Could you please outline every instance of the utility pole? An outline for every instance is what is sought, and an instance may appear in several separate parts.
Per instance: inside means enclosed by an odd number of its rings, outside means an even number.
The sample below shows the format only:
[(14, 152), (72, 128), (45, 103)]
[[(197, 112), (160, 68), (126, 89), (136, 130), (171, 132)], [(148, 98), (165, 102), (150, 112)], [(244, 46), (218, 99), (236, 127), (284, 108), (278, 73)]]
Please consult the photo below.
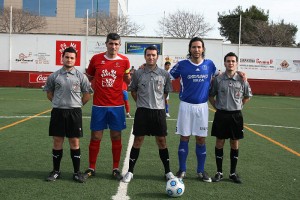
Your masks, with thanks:
[(98, 10), (98, 1), (100, 0), (97, 0), (96, 9), (96, 36), (98, 32), (97, 28), (98, 30), (98, 19), (99, 15)]

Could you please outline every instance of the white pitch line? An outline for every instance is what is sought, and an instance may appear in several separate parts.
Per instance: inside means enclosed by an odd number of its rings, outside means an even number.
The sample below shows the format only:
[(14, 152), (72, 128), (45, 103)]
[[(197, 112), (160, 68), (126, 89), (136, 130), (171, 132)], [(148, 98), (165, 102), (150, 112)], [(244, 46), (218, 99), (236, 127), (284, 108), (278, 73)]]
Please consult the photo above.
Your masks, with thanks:
[(245, 125), (254, 126), (270, 127), (275, 128), (279, 128), (292, 129), (296, 129), (300, 130), (300, 128), (298, 127), (292, 127), (284, 126), (270, 125), (256, 124), (246, 124), (245, 122)]
[[(118, 189), (116, 195), (112, 196), (112, 200), (129, 200), (130, 198), (127, 194), (128, 183), (124, 183), (123, 181), (120, 181)], [(128, 145), (126, 153), (126, 156), (124, 160), (122, 172), (123, 175), (127, 173), (129, 164), (129, 160), (131, 148), (133, 144), (134, 138), (133, 133), (132, 135), (133, 130), (133, 126), (132, 126), (130, 134), (130, 139), (129, 137)]]
[[(32, 117), (32, 115), (26, 115), (28, 116), (23, 115), (25, 116), (0, 116), (0, 119), (10, 119), (19, 118), (23, 118)], [(34, 118), (48, 118), (51, 116), (47, 115), (45, 116), (37, 116)]]
[[(245, 125), (254, 126), (269, 127), (276, 128), (293, 129), (300, 130), (300, 127), (292, 127), (286, 126), (272, 125), (256, 124), (252, 124), (244, 123)], [(0, 116), (0, 119), (8, 119), (19, 118), (23, 118), (32, 117), (31, 115), (28, 115), (24, 116)], [(34, 118), (48, 118), (51, 116), (47, 115), (42, 115), (44, 116), (37, 116)], [(167, 118), (168, 121), (174, 121), (178, 119), (175, 119)], [(92, 117), (89, 116), (83, 116), (83, 118), (88, 119)], [(135, 118), (125, 118), (128, 120), (132, 120)], [(209, 121), (209, 123), (212, 123), (212, 121)]]

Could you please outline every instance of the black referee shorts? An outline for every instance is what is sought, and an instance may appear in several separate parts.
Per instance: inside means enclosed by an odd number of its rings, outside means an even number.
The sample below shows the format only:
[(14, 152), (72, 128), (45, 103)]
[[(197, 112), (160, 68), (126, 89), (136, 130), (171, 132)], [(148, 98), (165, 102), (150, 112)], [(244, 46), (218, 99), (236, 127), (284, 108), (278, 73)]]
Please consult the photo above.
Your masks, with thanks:
[(82, 123), (82, 112), (81, 108), (65, 109), (53, 108), (51, 112), (51, 116), (49, 128), (49, 136), (57, 136), (62, 137), (73, 138), (77, 137), (78, 138), (83, 136)]
[(167, 136), (167, 129), (166, 116), (165, 109), (155, 109), (141, 108), (137, 108), (134, 119), (133, 135), (138, 136), (146, 136), (144, 135), (153, 136)]
[(243, 116), (241, 111), (229, 111), (217, 110), (215, 114), (213, 123), (212, 128), (211, 135), (216, 137), (219, 139), (227, 139), (229, 138), (234, 140), (241, 139), (244, 137), (243, 130)]

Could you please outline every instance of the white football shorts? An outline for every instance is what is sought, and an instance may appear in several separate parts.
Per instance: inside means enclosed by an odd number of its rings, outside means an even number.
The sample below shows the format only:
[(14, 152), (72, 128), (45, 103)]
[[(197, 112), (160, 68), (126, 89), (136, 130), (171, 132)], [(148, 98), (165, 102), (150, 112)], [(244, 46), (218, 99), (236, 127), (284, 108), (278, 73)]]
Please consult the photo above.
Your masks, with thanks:
[(178, 117), (177, 121), (176, 134), (178, 134), (184, 136), (189, 136), (191, 135), (203, 137), (207, 137), (208, 129), (208, 105), (206, 101), (206, 103), (196, 104), (192, 104), (181, 101), (179, 106)]
[(169, 100), (169, 93), (166, 98), (166, 100)]

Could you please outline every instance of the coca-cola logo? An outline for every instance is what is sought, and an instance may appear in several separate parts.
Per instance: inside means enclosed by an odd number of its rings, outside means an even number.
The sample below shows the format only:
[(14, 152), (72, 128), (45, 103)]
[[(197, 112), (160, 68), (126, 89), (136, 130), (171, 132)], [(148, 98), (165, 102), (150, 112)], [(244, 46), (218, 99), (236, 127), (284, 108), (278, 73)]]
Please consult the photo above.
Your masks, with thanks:
[(44, 83), (46, 82), (48, 77), (50, 74), (44, 74), (30, 73), (29, 76), (29, 82), (32, 83)]
[(44, 76), (41, 74), (40, 76), (39, 74), (36, 80), (38, 82), (46, 82), (46, 81), (48, 77), (49, 76)]

